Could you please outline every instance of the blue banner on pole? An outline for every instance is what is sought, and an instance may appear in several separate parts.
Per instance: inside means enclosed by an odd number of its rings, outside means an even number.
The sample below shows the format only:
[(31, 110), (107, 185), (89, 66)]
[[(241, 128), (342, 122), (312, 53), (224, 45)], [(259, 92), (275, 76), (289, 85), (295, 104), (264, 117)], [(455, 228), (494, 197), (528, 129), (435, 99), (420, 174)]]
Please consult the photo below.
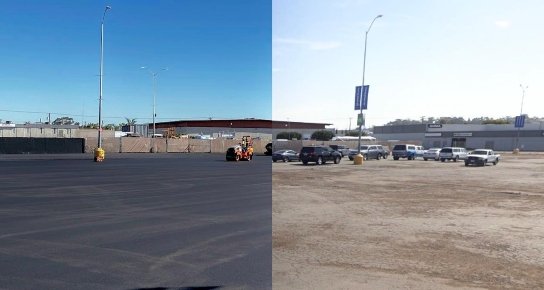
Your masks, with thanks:
[(520, 115), (522, 116), (516, 116), (515, 119), (515, 126), (516, 128), (520, 128), (524, 127), (525, 115)]
[(361, 108), (361, 86), (356, 86), (355, 95), (355, 104), (354, 109), (356, 110), (360, 110)]
[(363, 88), (362, 94), (362, 98), (361, 105), (363, 110), (366, 110), (367, 108), (368, 103), (368, 99), (369, 85), (365, 85)]

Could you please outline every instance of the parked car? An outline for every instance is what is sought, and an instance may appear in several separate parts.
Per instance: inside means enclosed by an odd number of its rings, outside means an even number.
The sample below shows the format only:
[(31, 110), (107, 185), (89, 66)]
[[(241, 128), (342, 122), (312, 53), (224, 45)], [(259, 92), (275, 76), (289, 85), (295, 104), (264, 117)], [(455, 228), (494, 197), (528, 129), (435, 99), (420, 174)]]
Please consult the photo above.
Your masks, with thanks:
[(429, 149), (424, 151), (423, 156), (423, 158), (426, 162), (429, 158), (430, 159), (437, 161), (440, 160), (439, 154), (441, 149), (442, 148), (431, 148)]
[(331, 144), (333, 145), (329, 145), (329, 147), (336, 151), (340, 152), (342, 155), (342, 157), (347, 156), (349, 155), (350, 149), (345, 145), (341, 145)]
[(398, 160), (401, 158), (406, 158), (409, 160), (414, 160), (416, 157), (417, 152), (416, 151), (416, 145), (410, 144), (398, 144), (393, 147), (392, 154), (394, 160)]
[(318, 165), (324, 164), (328, 161), (332, 161), (336, 164), (340, 163), (342, 157), (340, 152), (336, 151), (329, 147), (323, 146), (304, 146), (301, 150), (299, 157), (303, 164), (306, 165), (310, 162), (314, 162)]
[(457, 162), (457, 160), (463, 159), (463, 160), (467, 158), (468, 153), (466, 149), (465, 148), (457, 147), (445, 147), (440, 151), (439, 156), (441, 162), (445, 162), (447, 160), (453, 160), (451, 161)]
[(465, 166), (474, 165), (480, 166), (484, 166), (489, 163), (491, 163), (494, 165), (498, 164), (498, 163), (500, 159), (500, 155), (493, 152), (493, 150), (487, 149), (476, 149), (469, 154), (465, 160)]
[(265, 150), (267, 150), (263, 153), (266, 155), (272, 155), (272, 143), (268, 143), (267, 145), (266, 143)]
[(423, 157), (423, 155), (425, 151), (423, 148), (423, 146), (417, 146), (416, 144), (416, 151), (415, 158), (419, 157)]
[(388, 155), (389, 155), (389, 151), (385, 149), (382, 145), (361, 145), (360, 149), (358, 152), (355, 148), (355, 150), (350, 150), (348, 157), (350, 160), (354, 160), (354, 158), (359, 152), (363, 155), (363, 159), (366, 160), (371, 159), (375, 159), (379, 160), (383, 158), (383, 159), (387, 159)]
[(282, 160), (283, 162), (298, 161), (299, 161), (299, 153), (295, 152), (296, 151), (285, 149), (287, 150), (279, 150), (275, 152), (272, 153), (272, 160), (273, 162), (277, 162), (278, 160)]

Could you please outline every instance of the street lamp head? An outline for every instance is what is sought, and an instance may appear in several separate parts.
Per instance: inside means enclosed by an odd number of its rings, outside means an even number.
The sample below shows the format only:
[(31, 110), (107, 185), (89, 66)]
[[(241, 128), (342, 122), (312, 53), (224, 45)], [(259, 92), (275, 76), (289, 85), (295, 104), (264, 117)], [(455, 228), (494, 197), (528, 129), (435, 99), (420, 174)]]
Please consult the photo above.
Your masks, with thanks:
[(110, 7), (112, 6), (106, 6), (105, 9), (106, 11), (112, 8)]
[(384, 16), (380, 14), (380, 15), (377, 16), (377, 18), (380, 18)]

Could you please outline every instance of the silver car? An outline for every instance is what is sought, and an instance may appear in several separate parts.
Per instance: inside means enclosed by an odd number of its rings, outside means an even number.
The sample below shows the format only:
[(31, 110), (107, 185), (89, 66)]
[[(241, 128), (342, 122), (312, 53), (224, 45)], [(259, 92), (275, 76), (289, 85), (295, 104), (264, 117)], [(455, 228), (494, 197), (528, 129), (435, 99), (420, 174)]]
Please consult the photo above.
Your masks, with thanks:
[(430, 159), (437, 161), (440, 159), (439, 154), (441, 150), (441, 148), (431, 148), (429, 149), (424, 151), (423, 156), (423, 158), (426, 162), (429, 158)]

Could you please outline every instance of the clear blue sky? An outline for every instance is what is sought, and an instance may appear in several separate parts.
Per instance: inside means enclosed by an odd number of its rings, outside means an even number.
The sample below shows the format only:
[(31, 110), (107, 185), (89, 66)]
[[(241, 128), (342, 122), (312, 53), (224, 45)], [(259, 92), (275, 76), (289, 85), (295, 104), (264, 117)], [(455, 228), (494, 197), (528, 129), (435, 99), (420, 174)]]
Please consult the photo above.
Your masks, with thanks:
[(105, 21), (103, 119), (105, 124), (125, 122), (124, 117), (137, 119), (138, 123), (152, 122), (152, 77), (140, 66), (146, 66), (156, 71), (168, 66), (168, 71), (161, 71), (157, 79), (157, 121), (199, 118), (271, 118), (272, 35), (271, 0), (184, 0), (132, 1), (64, 1), (0, 1), (0, 56), (1, 60), (0, 81), (0, 120), (18, 122), (46, 120), (48, 112), (54, 113), (51, 118), (67, 115), (80, 122), (98, 123), (100, 22), (105, 6), (110, 5)]
[(319, 1), (307, 0), (274, 0), (273, 8), (273, 119), (329, 122), (340, 128), (348, 128), (351, 116), (354, 129), (357, 112), (353, 110), (354, 87), (362, 83), (364, 35), (376, 15), (383, 14), (374, 24), (368, 35), (365, 83), (370, 86), (366, 125), (380, 125), (399, 118), (418, 120), (422, 117), (458, 116), (468, 118), (485, 116), (492, 117), (514, 116), (520, 114), (522, 94), (521, 84), (527, 86), (522, 113), (544, 117), (544, 16), (544, 1), (532, 0), (466, 0), (448, 1), (426, 0), (409, 1), (399, 0), (372, 1), (358, 0)]

